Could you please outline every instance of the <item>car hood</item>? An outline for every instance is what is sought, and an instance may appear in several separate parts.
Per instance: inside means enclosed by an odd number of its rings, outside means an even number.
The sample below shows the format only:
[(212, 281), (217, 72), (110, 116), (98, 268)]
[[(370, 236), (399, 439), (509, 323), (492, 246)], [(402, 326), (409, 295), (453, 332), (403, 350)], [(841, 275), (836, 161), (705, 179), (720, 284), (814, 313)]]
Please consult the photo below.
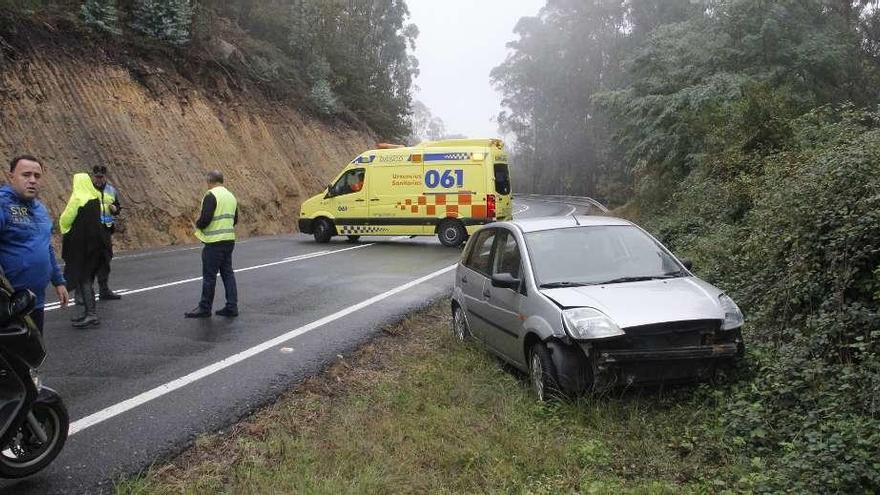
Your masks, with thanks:
[(707, 319), (723, 319), (724, 315), (717, 297), (723, 292), (711, 285), (695, 277), (684, 277), (671, 279), (565, 288), (541, 289), (542, 293), (561, 306), (568, 308), (575, 307), (591, 307), (603, 312), (622, 328), (665, 322)]

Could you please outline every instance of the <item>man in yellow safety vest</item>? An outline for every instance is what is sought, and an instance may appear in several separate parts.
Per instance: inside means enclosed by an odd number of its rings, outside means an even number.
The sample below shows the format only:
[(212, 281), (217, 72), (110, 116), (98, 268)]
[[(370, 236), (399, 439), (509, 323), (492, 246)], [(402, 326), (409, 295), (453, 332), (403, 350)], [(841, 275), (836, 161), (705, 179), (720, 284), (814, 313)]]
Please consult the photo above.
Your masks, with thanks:
[[(116, 218), (121, 210), (117, 190), (106, 180), (107, 170), (106, 165), (94, 165), (91, 176), (94, 187), (100, 192), (101, 212), (101, 222), (110, 236), (114, 233)], [(103, 301), (121, 299), (121, 295), (114, 293), (109, 287), (110, 261), (112, 257), (112, 244), (111, 242), (110, 255), (104, 258), (96, 274), (99, 287), (99, 298)], [(81, 303), (77, 299), (77, 304)]]
[(235, 244), (235, 233), (234, 228), (238, 220), (238, 210), (236, 197), (223, 186), (224, 178), (220, 171), (212, 171), (207, 174), (208, 191), (203, 198), (200, 217), (196, 222), (195, 236), (204, 244), (202, 252), (203, 278), (202, 295), (198, 306), (184, 315), (188, 318), (203, 318), (210, 317), (215, 291), (217, 273), (219, 272), (224, 284), (226, 300), (226, 306), (214, 314), (232, 318), (238, 316), (237, 289), (232, 263), (232, 255)]

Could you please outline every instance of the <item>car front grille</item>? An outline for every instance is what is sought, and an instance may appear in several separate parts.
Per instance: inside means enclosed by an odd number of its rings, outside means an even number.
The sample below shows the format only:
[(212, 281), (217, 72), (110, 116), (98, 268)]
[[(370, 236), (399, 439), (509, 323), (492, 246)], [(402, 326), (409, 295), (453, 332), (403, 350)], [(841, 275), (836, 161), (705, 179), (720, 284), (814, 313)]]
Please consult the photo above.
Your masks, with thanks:
[(692, 320), (637, 326), (624, 328), (625, 337), (608, 342), (601, 347), (605, 349), (627, 349), (631, 350), (646, 349), (659, 349), (692, 346), (710, 345), (716, 342), (717, 336), (720, 330), (721, 320)]

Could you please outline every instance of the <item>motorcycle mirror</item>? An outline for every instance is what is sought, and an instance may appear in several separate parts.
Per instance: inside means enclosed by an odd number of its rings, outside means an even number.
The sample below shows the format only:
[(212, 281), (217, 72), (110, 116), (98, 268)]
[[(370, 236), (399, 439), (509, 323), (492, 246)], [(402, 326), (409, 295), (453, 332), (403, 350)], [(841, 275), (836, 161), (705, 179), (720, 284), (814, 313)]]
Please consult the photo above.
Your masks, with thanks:
[(28, 315), (34, 310), (36, 300), (36, 296), (31, 290), (23, 289), (13, 293), (9, 303), (9, 313), (14, 317), (20, 317)]

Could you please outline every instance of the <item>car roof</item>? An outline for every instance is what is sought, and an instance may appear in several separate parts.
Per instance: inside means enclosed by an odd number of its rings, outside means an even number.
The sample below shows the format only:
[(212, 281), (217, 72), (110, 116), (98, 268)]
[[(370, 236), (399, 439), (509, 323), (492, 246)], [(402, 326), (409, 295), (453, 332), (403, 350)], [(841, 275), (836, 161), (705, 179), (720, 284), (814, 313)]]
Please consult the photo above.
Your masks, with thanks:
[(546, 230), (550, 230), (583, 226), (634, 226), (631, 222), (619, 218), (604, 216), (594, 216), (573, 215), (569, 216), (540, 217), (517, 219), (497, 223), (493, 225), (511, 225), (517, 227), (526, 233)]

